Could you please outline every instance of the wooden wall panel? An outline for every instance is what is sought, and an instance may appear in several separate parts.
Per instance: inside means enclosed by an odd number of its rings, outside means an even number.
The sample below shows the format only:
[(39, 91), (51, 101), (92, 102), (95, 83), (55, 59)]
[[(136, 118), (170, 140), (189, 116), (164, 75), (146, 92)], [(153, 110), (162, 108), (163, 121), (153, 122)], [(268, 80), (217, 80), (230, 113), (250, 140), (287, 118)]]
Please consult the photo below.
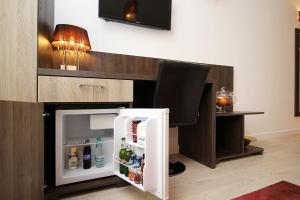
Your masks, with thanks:
[(233, 91), (234, 89), (234, 81), (233, 77), (234, 77), (233, 67), (228, 66), (214, 65), (210, 65), (211, 67), (210, 74), (209, 72), (208, 78), (209, 82), (211, 82), (215, 83), (215, 85), (216, 91), (220, 91), (221, 87), (226, 87), (226, 90)]
[(18, 199), (42, 200), (43, 196), (42, 187), (44, 178), (43, 173), (44, 168), (43, 161), (44, 155), (43, 144), (44, 140), (43, 131), (43, 122), (42, 115), (43, 105), (41, 104), (8, 102), (6, 101), (0, 101), (0, 157), (1, 161), (0, 170), (0, 189), (1, 199), (11, 200)]
[(13, 125), (12, 104), (6, 104), (0, 103), (0, 112), (1, 110), (0, 119), (0, 156), (1, 162), (5, 162), (0, 164), (0, 184), (1, 196), (5, 199), (13, 199), (14, 188), (13, 185), (14, 185), (12, 169), (14, 164), (13, 159), (10, 157), (13, 156)]
[(216, 120), (215, 105), (214, 101), (215, 97), (215, 84), (206, 84), (205, 90), (204, 90), (199, 109), (199, 117), (196, 125), (184, 126), (179, 127), (179, 149), (180, 153), (196, 161), (212, 168), (216, 168)]
[[(161, 59), (151, 58), (136, 56), (116, 54), (111, 53), (95, 52), (92, 51), (86, 54), (80, 60), (80, 70), (87, 71), (101, 72), (107, 74), (123, 74), (130, 75), (131, 79), (136, 79), (135, 76), (144, 78), (148, 80), (150, 79), (155, 80), (159, 64)], [(52, 68), (59, 69), (61, 64), (63, 63), (63, 55), (58, 53), (58, 51), (54, 51), (53, 55), (53, 64)], [(76, 65), (76, 56), (72, 53), (67, 56), (67, 63), (70, 65)], [(48, 68), (46, 67), (40, 66), (43, 68)]]
[(25, 0), (19, 1), (1, 0), (0, 17), (1, 15), (0, 26), (0, 82), (0, 100), (24, 101), (27, 102), (35, 102), (37, 98), (37, 22), (37, 10), (38, 5), (37, 0)]
[(53, 65), (52, 61), (53, 51), (51, 43), (51, 40), (54, 29), (54, 0), (39, 0), (38, 4), (38, 39), (37, 37), (38, 42), (37, 63), (37, 67), (51, 68)]
[[(163, 59), (157, 58), (152, 58), (136, 56), (115, 54), (111, 53), (95, 52), (89, 52), (81, 60), (80, 69), (86, 72), (82, 73), (70, 72), (70, 76), (80, 76), (81, 73), (84, 76), (91, 77), (100, 76), (110, 78), (114, 78), (114, 77), (127, 79), (140, 80), (156, 80), (159, 64)], [(208, 64), (211, 68), (208, 77), (208, 82), (212, 82), (216, 84), (216, 91), (220, 90), (221, 87), (225, 86), (227, 90), (233, 90), (233, 67), (227, 66)], [(63, 56), (54, 50), (53, 63), (52, 69), (58, 69), (63, 60)], [(50, 67), (41, 67), (46, 70), (41, 69), (39, 75), (59, 75), (54, 71), (52, 72), (46, 69)], [(71, 65), (76, 65), (76, 57), (72, 54), (68, 56), (68, 63)], [(68, 73), (64, 73), (65, 76)]]

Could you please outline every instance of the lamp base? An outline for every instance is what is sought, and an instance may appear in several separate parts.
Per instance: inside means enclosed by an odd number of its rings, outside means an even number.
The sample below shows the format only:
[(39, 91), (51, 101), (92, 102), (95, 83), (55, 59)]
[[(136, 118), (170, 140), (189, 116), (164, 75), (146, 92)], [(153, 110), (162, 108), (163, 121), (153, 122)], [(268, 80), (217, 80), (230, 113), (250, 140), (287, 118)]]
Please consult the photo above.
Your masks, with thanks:
[(79, 70), (77, 66), (71, 65), (66, 65), (68, 66), (62, 65), (60, 65), (60, 69), (63, 70), (70, 70), (74, 71)]

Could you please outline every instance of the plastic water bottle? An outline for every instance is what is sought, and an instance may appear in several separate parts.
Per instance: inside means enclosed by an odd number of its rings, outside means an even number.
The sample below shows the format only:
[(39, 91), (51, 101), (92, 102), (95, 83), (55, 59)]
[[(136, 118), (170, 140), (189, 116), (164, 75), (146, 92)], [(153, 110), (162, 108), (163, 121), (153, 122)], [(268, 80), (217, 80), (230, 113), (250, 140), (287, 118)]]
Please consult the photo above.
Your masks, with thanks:
[(103, 145), (101, 137), (97, 137), (96, 140), (95, 156), (95, 163), (97, 168), (100, 168), (104, 166), (104, 154)]

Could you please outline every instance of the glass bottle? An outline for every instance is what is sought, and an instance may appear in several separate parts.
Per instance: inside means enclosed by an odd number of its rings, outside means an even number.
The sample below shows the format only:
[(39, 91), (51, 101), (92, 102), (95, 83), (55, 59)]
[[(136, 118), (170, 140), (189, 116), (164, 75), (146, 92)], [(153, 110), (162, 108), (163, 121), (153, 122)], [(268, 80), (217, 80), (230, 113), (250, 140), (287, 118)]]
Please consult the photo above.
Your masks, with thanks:
[[(133, 150), (128, 146), (126, 148), (126, 158), (125, 156), (126, 163), (128, 163), (132, 154), (133, 154)], [(128, 167), (125, 167), (124, 172), (126, 173), (124, 173), (126, 177), (128, 177), (129, 171)]]
[[(120, 139), (122, 140), (121, 144), (121, 149), (119, 153), (119, 158), (121, 163), (125, 163), (126, 161), (126, 138), (124, 137)], [(119, 170), (121, 174), (124, 174), (125, 173), (125, 169), (126, 167), (122, 164), (120, 164), (120, 166)]]
[(90, 140), (89, 142), (89, 139), (86, 139), (85, 142), (85, 144), (88, 144), (84, 146), (83, 155), (83, 167), (84, 169), (88, 169), (91, 168), (91, 148), (89, 144)]
[(68, 168), (71, 169), (76, 169), (78, 165), (78, 160), (77, 147), (70, 147), (69, 152), (70, 150), (68, 160)]

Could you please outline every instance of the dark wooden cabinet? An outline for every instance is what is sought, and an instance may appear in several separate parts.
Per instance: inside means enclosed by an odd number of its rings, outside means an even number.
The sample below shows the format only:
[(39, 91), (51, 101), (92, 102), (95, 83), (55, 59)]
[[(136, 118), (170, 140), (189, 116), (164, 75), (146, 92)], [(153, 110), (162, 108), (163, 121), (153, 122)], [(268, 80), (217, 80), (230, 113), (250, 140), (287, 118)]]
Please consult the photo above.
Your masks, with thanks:
[(179, 147), (180, 153), (190, 158), (211, 168), (215, 168), (218, 162), (235, 158), (258, 154), (263, 154), (264, 149), (259, 147), (251, 146), (244, 146), (244, 116), (246, 115), (263, 114), (263, 112), (234, 112), (216, 113), (215, 104), (215, 94), (213, 84), (207, 84), (199, 109), (199, 118), (196, 125), (179, 127)]
[(216, 157), (217, 159), (221, 159), (224, 157), (231, 155), (238, 154), (243, 152), (244, 144), (244, 117), (243, 115), (241, 116), (237, 116), (217, 117), (216, 120)]
[(44, 150), (43, 119), (42, 114), (44, 105), (35, 103), (26, 103), (14, 102), (0, 101), (0, 158), (1, 162), (0, 167), (0, 189), (1, 199), (13, 200), (18, 199), (23, 200), (39, 200), (43, 199), (44, 171)]
[(244, 123), (245, 115), (250, 115), (263, 114), (263, 112), (229, 112), (227, 113), (217, 113), (216, 116), (216, 162), (219, 162), (225, 160), (247, 156), (249, 155), (262, 154), (264, 150), (263, 148), (252, 146), (244, 146)]

